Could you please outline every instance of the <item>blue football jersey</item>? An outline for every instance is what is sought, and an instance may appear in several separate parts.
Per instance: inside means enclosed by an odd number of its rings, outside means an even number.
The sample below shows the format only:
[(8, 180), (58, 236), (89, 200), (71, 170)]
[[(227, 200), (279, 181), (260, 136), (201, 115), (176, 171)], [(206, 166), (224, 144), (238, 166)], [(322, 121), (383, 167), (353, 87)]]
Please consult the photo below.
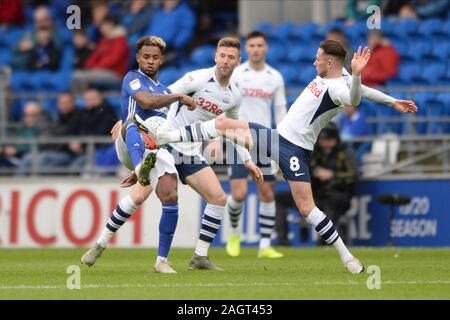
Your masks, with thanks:
[(125, 122), (129, 118), (137, 114), (144, 120), (153, 116), (160, 116), (165, 118), (166, 116), (165, 112), (169, 106), (164, 108), (155, 110), (153, 109), (144, 109), (134, 100), (133, 96), (140, 91), (144, 91), (157, 94), (168, 94), (172, 92), (164, 85), (160, 83), (156, 83), (149, 77), (139, 70), (132, 70), (127, 73), (122, 82), (121, 95), (121, 106), (122, 122)]

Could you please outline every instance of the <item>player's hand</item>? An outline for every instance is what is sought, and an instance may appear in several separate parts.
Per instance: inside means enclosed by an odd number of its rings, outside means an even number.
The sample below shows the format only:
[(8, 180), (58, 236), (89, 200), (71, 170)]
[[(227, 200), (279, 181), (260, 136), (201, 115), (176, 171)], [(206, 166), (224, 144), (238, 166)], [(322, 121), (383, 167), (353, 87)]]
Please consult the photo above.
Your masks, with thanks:
[(116, 140), (118, 137), (121, 129), (122, 123), (122, 122), (120, 119), (113, 127), (110, 132), (113, 140)]
[(256, 164), (249, 160), (248, 159), (245, 163), (245, 167), (249, 172), (252, 176), (253, 180), (256, 182), (263, 182), (264, 180), (264, 178), (261, 170)]
[(132, 186), (137, 183), (138, 179), (134, 171), (133, 173), (121, 181), (120, 187), (123, 188), (127, 188)]
[(196, 109), (198, 105), (197, 104), (195, 100), (191, 97), (187, 95), (182, 95), (179, 101), (184, 105), (191, 111)]
[(355, 53), (351, 62), (352, 74), (358, 76), (360, 76), (363, 69), (364, 69), (368, 62), (370, 58), (371, 54), (370, 50), (366, 46), (363, 51), (359, 45), (357, 52)]
[(223, 145), (222, 140), (211, 140), (208, 144), (206, 148), (208, 156), (213, 160), (216, 161), (222, 160), (223, 158)]
[(416, 113), (418, 110), (418, 108), (413, 101), (397, 99), (394, 104), (393, 106), (398, 112), (403, 113)]

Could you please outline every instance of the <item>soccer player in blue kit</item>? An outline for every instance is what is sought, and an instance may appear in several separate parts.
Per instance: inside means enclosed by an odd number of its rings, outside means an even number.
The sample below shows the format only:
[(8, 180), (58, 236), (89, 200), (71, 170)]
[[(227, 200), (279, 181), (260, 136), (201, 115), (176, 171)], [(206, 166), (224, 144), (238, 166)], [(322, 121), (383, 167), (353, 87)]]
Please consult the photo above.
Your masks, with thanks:
[(113, 212), (96, 244), (80, 258), (82, 263), (92, 267), (95, 263), (107, 246), (108, 242), (117, 231), (147, 198), (154, 189), (161, 202), (163, 211), (160, 221), (159, 233), (158, 256), (154, 267), (156, 272), (171, 273), (175, 272), (168, 263), (167, 259), (178, 220), (178, 197), (177, 192), (178, 176), (173, 157), (166, 149), (162, 149), (157, 152), (146, 150), (144, 141), (133, 118), (137, 115), (144, 120), (153, 117), (165, 118), (164, 108), (175, 102), (185, 105), (188, 109), (194, 109), (198, 105), (190, 96), (182, 94), (172, 94), (168, 88), (157, 81), (158, 72), (163, 60), (163, 54), (165, 47), (164, 41), (158, 37), (150, 36), (139, 39), (136, 44), (137, 52), (136, 58), (140, 69), (129, 71), (123, 81), (121, 95), (122, 117), (122, 124), (116, 140), (116, 152), (123, 165), (134, 172), (138, 178), (139, 183), (134, 186), (129, 195), (121, 200)]

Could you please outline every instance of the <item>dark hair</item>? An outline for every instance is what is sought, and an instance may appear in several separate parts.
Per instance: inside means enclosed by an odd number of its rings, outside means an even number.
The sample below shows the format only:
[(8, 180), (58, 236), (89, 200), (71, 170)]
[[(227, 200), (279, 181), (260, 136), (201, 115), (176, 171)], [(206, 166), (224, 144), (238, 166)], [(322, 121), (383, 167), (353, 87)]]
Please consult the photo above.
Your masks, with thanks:
[(119, 23), (118, 22), (117, 18), (111, 15), (107, 15), (101, 22), (101, 24), (108, 23), (113, 24), (111, 25), (115, 26)]
[(341, 62), (343, 63), (345, 59), (347, 53), (346, 50), (342, 44), (336, 41), (332, 40), (326, 40), (321, 42), (319, 47), (323, 50), (325, 54), (330, 55), (336, 58)]
[(223, 37), (225, 38), (221, 38), (218, 43), (217, 48), (222, 47), (228, 47), (237, 48), (239, 51), (240, 49), (240, 42), (238, 38), (232, 37)]
[(158, 47), (161, 51), (162, 54), (166, 48), (166, 44), (162, 38), (155, 36), (143, 36), (145, 37), (141, 37), (136, 43), (136, 48), (138, 53), (142, 47), (145, 46), (154, 46)]
[(336, 125), (332, 122), (331, 122), (327, 124), (327, 126), (322, 129), (319, 134), (318, 138), (321, 139), (335, 139), (339, 141), (340, 140), (340, 136), (339, 131)]
[(247, 41), (254, 38), (258, 38), (260, 37), (264, 39), (267, 43), (267, 37), (265, 33), (261, 31), (257, 30), (249, 32), (246, 36), (246, 39)]

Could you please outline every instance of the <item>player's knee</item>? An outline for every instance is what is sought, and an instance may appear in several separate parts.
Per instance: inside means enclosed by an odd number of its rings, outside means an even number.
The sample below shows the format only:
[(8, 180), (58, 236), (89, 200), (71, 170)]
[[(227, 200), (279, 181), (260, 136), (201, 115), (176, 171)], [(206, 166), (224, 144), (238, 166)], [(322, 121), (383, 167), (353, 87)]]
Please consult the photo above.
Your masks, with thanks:
[(178, 202), (178, 195), (176, 191), (177, 190), (168, 190), (165, 192), (160, 192), (158, 195), (158, 197), (163, 204), (176, 203)]
[(225, 193), (224, 192), (220, 194), (219, 194), (216, 196), (214, 196), (209, 199), (208, 199), (207, 203), (219, 206), (225, 206), (227, 201), (227, 197)]
[(304, 218), (307, 218), (313, 209), (314, 209), (315, 205), (311, 204), (310, 204), (304, 203), (306, 204), (300, 204), (299, 206), (299, 210), (301, 214)]
[(236, 188), (238, 189), (233, 189), (232, 194), (232, 198), (237, 202), (242, 202), (245, 200), (247, 193), (247, 189), (245, 188)]
[(273, 191), (271, 190), (263, 190), (265, 191), (261, 191), (259, 195), (262, 202), (271, 202), (275, 200), (275, 196)]
[(143, 204), (147, 197), (145, 194), (139, 193), (135, 193), (137, 194), (132, 194), (131, 197), (134, 203), (139, 206)]

